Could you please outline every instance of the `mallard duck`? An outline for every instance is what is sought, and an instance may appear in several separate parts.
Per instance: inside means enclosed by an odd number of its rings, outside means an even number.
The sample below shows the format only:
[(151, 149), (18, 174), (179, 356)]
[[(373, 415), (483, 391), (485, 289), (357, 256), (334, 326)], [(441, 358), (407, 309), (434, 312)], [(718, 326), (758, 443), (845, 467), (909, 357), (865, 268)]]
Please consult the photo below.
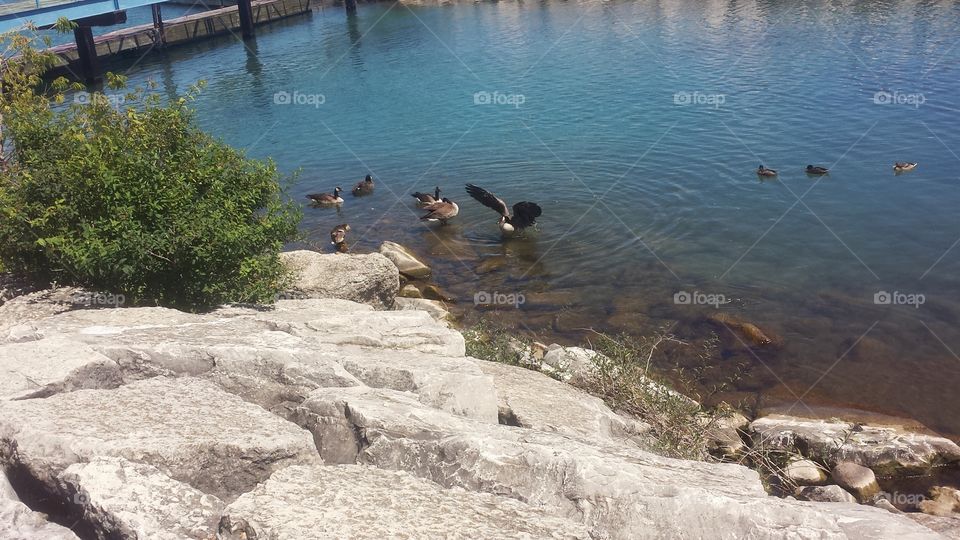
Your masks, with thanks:
[(498, 212), (501, 217), (498, 223), (501, 232), (508, 235), (534, 225), (536, 218), (541, 216), (542, 210), (538, 204), (524, 201), (514, 204), (512, 214), (504, 201), (486, 190), (472, 184), (466, 184), (466, 190), (468, 194), (482, 204)]
[(448, 198), (444, 198), (439, 201), (428, 204), (422, 207), (428, 212), (420, 218), (423, 221), (439, 221), (443, 226), (449, 220), (458, 215), (459, 211), (459, 206)]
[(894, 171), (898, 173), (913, 170), (919, 164), (915, 162), (896, 162), (893, 167)]
[(343, 199), (339, 196), (343, 188), (336, 186), (333, 194), (328, 193), (308, 194), (306, 197), (317, 204), (330, 205), (343, 203)]
[(757, 175), (765, 177), (773, 177), (778, 175), (777, 171), (772, 169), (767, 168), (761, 164), (757, 170)]
[(368, 174), (365, 179), (357, 183), (352, 190), (352, 194), (355, 196), (359, 196), (372, 194), (374, 190), (374, 182), (372, 176)]
[(811, 165), (807, 165), (805, 170), (807, 174), (812, 175), (825, 175), (829, 173), (829, 169), (824, 167)]
[(434, 194), (416, 192), (411, 195), (418, 200), (418, 205), (425, 206), (436, 202), (441, 201), (440, 194), (441, 189), (437, 186), (435, 190)]

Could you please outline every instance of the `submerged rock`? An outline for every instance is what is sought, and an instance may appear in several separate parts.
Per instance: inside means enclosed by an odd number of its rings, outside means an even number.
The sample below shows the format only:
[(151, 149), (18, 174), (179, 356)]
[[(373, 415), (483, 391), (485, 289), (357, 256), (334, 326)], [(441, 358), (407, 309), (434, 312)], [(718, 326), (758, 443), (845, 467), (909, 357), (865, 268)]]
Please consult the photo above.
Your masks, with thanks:
[(243, 495), (226, 509), (219, 528), (220, 537), (224, 540), (288, 538), (293, 539), (320, 538), (366, 539), (377, 540), (384, 538), (460, 538), (507, 539), (524, 538), (589, 539), (590, 535), (584, 525), (551, 514), (545, 509), (500, 496), (447, 488), (404, 472), (357, 465), (293, 466), (277, 472), (253, 491)]
[(394, 309), (399, 310), (414, 310), (425, 311), (438, 320), (445, 320), (449, 318), (450, 313), (446, 308), (443, 303), (439, 301), (420, 298), (407, 298), (397, 297), (395, 304)]
[(756, 325), (729, 314), (721, 312), (709, 315), (706, 319), (710, 322), (727, 329), (736, 334), (749, 346), (754, 347), (781, 347), (784, 341), (777, 335), (769, 331), (765, 331)]
[(398, 298), (407, 298), (420, 299), (422, 298), (422, 294), (418, 288), (412, 284), (408, 283), (401, 288), (398, 294)]
[(924, 513), (937, 516), (953, 516), (960, 517), (960, 491), (954, 488), (946, 487), (935, 487), (930, 490), (930, 498), (919, 503), (919, 509)]
[(412, 279), (422, 279), (430, 276), (431, 272), (430, 267), (418, 259), (415, 255), (402, 245), (388, 241), (384, 241), (379, 249), (379, 253), (383, 255), (395, 265), (401, 274)]
[(294, 281), (291, 290), (280, 297), (288, 299), (315, 298), (326, 299), (343, 299), (388, 308), (392, 305), (399, 289), (399, 274), (395, 265), (387, 258), (380, 254), (323, 254), (306, 250), (280, 253), (281, 260), (294, 273)]
[(875, 476), (874, 472), (870, 469), (852, 462), (840, 462), (831, 469), (831, 478), (841, 487), (851, 493), (861, 502), (865, 502), (871, 499), (880, 492), (880, 489)]
[(798, 451), (808, 458), (831, 465), (841, 461), (850, 461), (866, 466), (885, 476), (893, 476), (926, 471), (935, 466), (957, 462), (960, 458), (960, 447), (946, 438), (907, 431), (897, 426), (879, 426), (849, 423), (836, 420), (811, 419), (778, 414), (774, 414), (752, 421), (750, 428), (755, 438), (766, 447), (789, 451)]

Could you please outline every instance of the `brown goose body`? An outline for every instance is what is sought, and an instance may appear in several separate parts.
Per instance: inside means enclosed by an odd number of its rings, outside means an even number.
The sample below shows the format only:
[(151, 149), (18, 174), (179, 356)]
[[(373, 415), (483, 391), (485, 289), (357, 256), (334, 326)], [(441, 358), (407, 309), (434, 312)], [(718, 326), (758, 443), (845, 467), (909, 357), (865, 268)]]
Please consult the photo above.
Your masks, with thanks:
[(342, 188), (337, 186), (332, 194), (328, 193), (308, 194), (306, 197), (316, 204), (327, 205), (343, 204), (343, 200), (340, 195)]
[(466, 190), (469, 195), (482, 204), (498, 212), (501, 216), (498, 225), (503, 234), (511, 235), (536, 224), (536, 219), (542, 215), (542, 209), (538, 204), (525, 201), (517, 203), (512, 207), (512, 212), (504, 201), (484, 189), (472, 184), (466, 184)]
[(355, 196), (359, 196), (372, 194), (374, 190), (375, 184), (371, 175), (366, 175), (365, 179), (357, 183), (352, 190), (352, 194)]
[(424, 206), (424, 210), (428, 212), (420, 218), (423, 221), (435, 221), (445, 225), (447, 221), (457, 216), (459, 212), (459, 206), (454, 202), (447, 198), (441, 200)]

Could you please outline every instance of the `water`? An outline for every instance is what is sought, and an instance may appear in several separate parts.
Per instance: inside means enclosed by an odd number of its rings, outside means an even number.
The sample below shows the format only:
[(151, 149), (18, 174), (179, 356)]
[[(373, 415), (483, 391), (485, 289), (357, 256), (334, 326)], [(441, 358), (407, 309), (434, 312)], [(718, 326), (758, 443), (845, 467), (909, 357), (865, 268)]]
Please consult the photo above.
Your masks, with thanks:
[[(640, 334), (665, 326), (684, 339), (719, 330), (703, 319), (719, 311), (748, 321), (781, 338), (783, 348), (747, 350), (723, 332), (718, 377), (745, 363), (748, 373), (727, 397), (788, 406), (850, 406), (913, 417), (945, 433), (959, 434), (960, 271), (958, 73), (960, 7), (951, 2), (710, 2), (682, 0), (663, 2), (577, 2), (491, 3), (420, 7), (384, 4), (364, 5), (353, 19), (335, 7), (261, 28), (246, 48), (231, 35), (147, 57), (128, 71), (134, 85), (153, 78), (170, 96), (202, 77), (210, 84), (195, 104), (203, 127), (257, 157), (273, 157), (283, 171), (301, 170), (292, 196), (350, 186), (370, 171), (380, 182), (373, 197), (347, 200), (341, 211), (306, 208), (302, 228), (322, 247), (332, 225), (350, 222), (355, 251), (374, 250), (383, 239), (403, 242), (432, 262), (436, 282), (459, 299), (458, 309), (472, 319), (477, 292), (522, 293), (527, 303), (494, 311), (499, 321), (572, 341), (587, 327)], [(501, 242), (494, 213), (466, 197), (462, 185), (473, 181), (512, 202), (532, 199), (545, 208), (538, 230), (521, 239)], [(430, 190), (437, 184), (462, 205), (460, 216), (447, 227), (423, 226), (407, 192)], [(730, 302), (720, 306), (676, 304), (674, 295), (683, 292), (722, 296)], [(897, 299), (922, 305), (876, 305), (879, 292), (900, 293)], [(896, 176), (890, 167), (895, 160), (920, 162), (916, 171)], [(761, 182), (754, 172), (759, 163), (780, 170), (779, 178)], [(802, 171), (810, 163), (831, 167), (831, 175), (814, 179)]]

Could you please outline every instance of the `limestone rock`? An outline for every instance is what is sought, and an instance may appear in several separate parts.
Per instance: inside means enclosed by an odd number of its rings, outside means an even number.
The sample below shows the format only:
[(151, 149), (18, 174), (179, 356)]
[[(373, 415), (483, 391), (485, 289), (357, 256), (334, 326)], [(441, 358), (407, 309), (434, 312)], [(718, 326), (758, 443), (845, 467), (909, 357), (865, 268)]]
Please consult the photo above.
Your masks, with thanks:
[(430, 276), (431, 272), (430, 267), (423, 263), (412, 253), (408, 249), (401, 245), (390, 241), (384, 241), (379, 248), (379, 253), (383, 255), (395, 265), (401, 274), (412, 279), (422, 279)]
[(24, 504), (18, 501), (0, 498), (0, 538), (22, 540), (79, 540), (77, 535), (70, 530), (57, 524), (47, 521), (44, 515), (33, 511)]
[(930, 490), (930, 498), (919, 503), (919, 509), (924, 513), (937, 516), (953, 516), (960, 517), (960, 492), (956, 489), (948, 487), (935, 487)]
[(551, 347), (544, 353), (542, 362), (545, 367), (549, 366), (548, 371), (556, 373), (560, 380), (574, 384), (580, 384), (592, 380), (596, 374), (595, 357), (600, 353), (579, 347)]
[(745, 416), (739, 412), (731, 411), (712, 420), (714, 425), (709, 426), (706, 432), (708, 449), (713, 453), (722, 457), (735, 457), (748, 448), (741, 435), (749, 423)]
[(418, 299), (422, 298), (422, 294), (418, 288), (412, 284), (408, 283), (402, 287), (398, 293), (398, 298), (405, 298)]
[(960, 446), (946, 438), (907, 431), (894, 426), (853, 425), (846, 422), (805, 418), (775, 414), (754, 420), (750, 427), (756, 438), (769, 448), (793, 451), (802, 448), (806, 457), (831, 465), (840, 461), (851, 461), (865, 466), (885, 475), (905, 474), (938, 465), (960, 461)]
[(942, 535), (941, 538), (947, 538), (953, 540), (960, 540), (960, 516), (955, 516), (945, 517), (929, 515), (924, 513), (908, 512), (903, 515)]
[(80, 307), (76, 302), (78, 293), (84, 293), (83, 289), (71, 287), (65, 287), (38, 291), (12, 298), (0, 305), (0, 341), (4, 342), (21, 341), (36, 339), (29, 331), (29, 323), (59, 313), (76, 309)]
[(419, 298), (408, 298), (398, 297), (395, 302), (394, 309), (401, 310), (418, 310), (425, 311), (438, 320), (445, 320), (449, 318), (450, 314), (442, 302), (438, 301)]
[(827, 479), (827, 474), (819, 465), (812, 461), (805, 459), (800, 459), (789, 462), (783, 472), (786, 477), (798, 485), (805, 486), (809, 486), (823, 484)]
[(425, 407), (407, 393), (357, 387), (317, 389), (298, 411), (301, 422), (311, 430), (326, 463), (358, 463), (408, 472), (447, 487), (456, 487), (514, 498), (536, 507), (550, 507), (555, 514), (586, 524), (594, 537), (616, 539), (637, 538), (936, 538), (930, 531), (904, 518), (866, 506), (831, 506), (782, 500), (765, 495), (756, 473), (740, 466), (669, 459), (629, 447), (534, 430), (486, 424)]
[(83, 344), (66, 338), (58, 337), (18, 343), (0, 344), (0, 399), (17, 399), (43, 397), (64, 391), (83, 388), (109, 388), (118, 386), (123, 379), (120, 368), (113, 360)]
[(420, 402), (430, 407), (494, 424), (498, 422), (497, 388), (494, 383), (494, 378), (487, 370), (477, 366), (481, 361), (459, 357), (448, 357), (399, 351), (382, 351), (374, 353), (348, 349), (338, 354), (338, 360), (348, 372), (368, 386), (376, 388), (387, 388), (416, 394)]
[(250, 489), (277, 469), (286, 465), (313, 462), (316, 452), (308, 433), (259, 407), (227, 393), (211, 383), (189, 377), (177, 378), (156, 377), (110, 390), (82, 390), (41, 399), (0, 402), (0, 466), (21, 468), (38, 483), (53, 491), (60, 473), (72, 464), (87, 462), (99, 456), (119, 456), (134, 462), (153, 465), (169, 476), (206, 493), (228, 499)]
[(325, 254), (304, 250), (281, 253), (281, 259), (295, 275), (294, 282), (290, 292), (283, 298), (331, 298), (348, 300), (388, 308), (392, 305), (399, 289), (399, 276), (396, 266), (387, 258), (379, 254)]
[(863, 502), (869, 500), (880, 491), (874, 472), (870, 469), (852, 462), (840, 462), (831, 469), (831, 477), (838, 485), (856, 496), (859, 501)]
[(493, 377), (499, 404), (501, 423), (543, 431), (563, 433), (584, 437), (603, 437), (608, 439), (628, 441), (640, 446), (649, 446), (649, 425), (617, 415), (604, 404), (602, 400), (529, 369), (497, 363), (476, 360), (483, 372)]
[(797, 493), (798, 499), (816, 502), (831, 502), (848, 503), (857, 504), (857, 499), (838, 485), (831, 484), (824, 486), (805, 486), (798, 489)]
[(100, 538), (131, 538), (152, 539), (213, 538), (224, 504), (219, 498), (204, 493), (166, 476), (151, 465), (134, 463), (120, 457), (99, 457), (88, 463), (76, 463), (67, 468), (60, 476), (61, 493), (73, 493), (73, 501), (85, 521), (90, 524)]
[(586, 528), (581, 524), (551, 515), (543, 509), (532, 507), (515, 500), (456, 489), (448, 489), (401, 471), (391, 471), (356, 465), (334, 466), (292, 466), (277, 472), (266, 482), (241, 497), (227, 508), (221, 523), (220, 533), (225, 540), (239, 539), (244, 532), (247, 538), (269, 538), (339, 538), (362, 539), (401, 538), (566, 539), (590, 539)]

